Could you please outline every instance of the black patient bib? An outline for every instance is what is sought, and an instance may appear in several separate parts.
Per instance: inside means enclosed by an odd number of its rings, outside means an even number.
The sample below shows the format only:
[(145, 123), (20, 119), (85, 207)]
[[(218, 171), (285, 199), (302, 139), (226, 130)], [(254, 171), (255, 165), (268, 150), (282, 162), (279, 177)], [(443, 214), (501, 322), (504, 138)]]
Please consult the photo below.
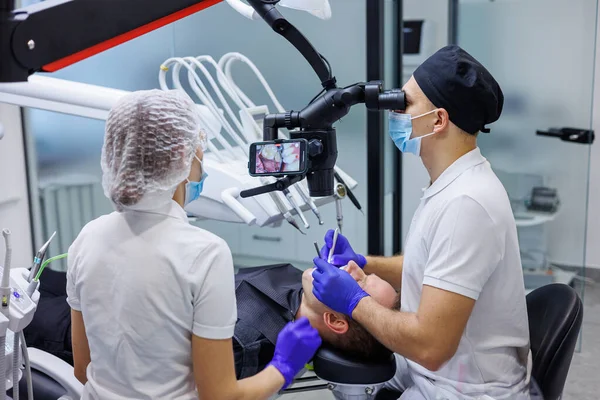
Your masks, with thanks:
[(254, 375), (264, 368), (272, 358), (278, 334), (288, 322), (292, 321), (300, 306), (302, 295), (302, 272), (289, 264), (281, 264), (264, 267), (246, 268), (241, 270), (235, 277), (238, 318), (235, 328), (234, 337), (234, 347), (236, 372), (239, 379)]

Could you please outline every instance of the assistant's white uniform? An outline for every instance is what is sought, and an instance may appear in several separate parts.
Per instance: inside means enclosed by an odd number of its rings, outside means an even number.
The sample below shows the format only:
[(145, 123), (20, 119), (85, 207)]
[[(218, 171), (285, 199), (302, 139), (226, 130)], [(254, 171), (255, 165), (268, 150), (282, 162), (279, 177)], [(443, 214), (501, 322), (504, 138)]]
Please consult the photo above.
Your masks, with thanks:
[[(92, 359), (87, 370), (88, 379), (83, 399), (131, 400), (136, 399), (197, 399), (192, 367), (191, 334), (210, 339), (226, 339), (232, 337), (237, 316), (234, 286), (234, 273), (231, 253), (226, 243), (217, 236), (189, 224), (185, 213), (178, 204), (169, 199), (148, 199), (137, 206), (101, 217), (86, 225), (69, 250), (67, 284), (68, 301), (71, 308), (82, 311)], [(151, 203), (163, 205), (153, 209)]]
[(530, 370), (529, 333), (524, 284), (516, 226), (507, 193), (478, 147), (453, 163), (424, 193), (413, 219), (405, 243), (401, 293), (401, 310), (407, 312), (417, 312), (424, 284), (459, 294), (477, 300), (454, 357), (439, 370), (433, 372), (415, 363), (398, 356), (398, 372), (396, 378), (387, 385), (405, 391), (401, 399), (527, 399)]

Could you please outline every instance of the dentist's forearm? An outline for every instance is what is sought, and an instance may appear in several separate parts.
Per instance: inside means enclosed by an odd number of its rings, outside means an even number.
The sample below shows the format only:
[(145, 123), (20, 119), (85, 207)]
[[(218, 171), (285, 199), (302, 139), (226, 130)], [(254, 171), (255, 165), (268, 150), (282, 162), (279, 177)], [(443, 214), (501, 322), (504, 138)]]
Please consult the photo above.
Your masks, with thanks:
[(352, 318), (363, 326), (385, 346), (392, 351), (431, 370), (438, 370), (443, 360), (440, 360), (435, 344), (436, 340), (425, 328), (415, 313), (409, 313), (391, 310), (382, 306), (370, 297), (365, 297), (359, 303), (352, 314)]
[(397, 255), (399, 256), (387, 257), (366, 256), (367, 263), (364, 268), (365, 273), (370, 274), (375, 274), (389, 283), (397, 290), (400, 290), (402, 281), (403, 255)]

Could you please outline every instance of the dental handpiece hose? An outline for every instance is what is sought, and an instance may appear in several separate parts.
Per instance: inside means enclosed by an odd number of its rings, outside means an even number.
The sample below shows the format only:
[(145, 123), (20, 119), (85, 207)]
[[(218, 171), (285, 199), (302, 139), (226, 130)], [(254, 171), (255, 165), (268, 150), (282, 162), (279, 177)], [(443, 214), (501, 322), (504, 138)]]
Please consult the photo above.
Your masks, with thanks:
[(9, 316), (10, 294), (11, 293), (10, 282), (10, 273), (12, 253), (12, 247), (10, 239), (11, 233), (7, 228), (2, 231), (4, 239), (6, 248), (5, 261), (3, 271), (2, 280), (0, 284), (1, 310), (0, 308), (0, 312), (8, 318)]
[(56, 230), (48, 240), (38, 251), (35, 256), (33, 264), (28, 277), (28, 281), (31, 282), (34, 278), (38, 272), (45, 257), (48, 248), (51, 242), (56, 234)]
[(283, 192), (286, 197), (304, 224), (305, 229), (311, 228), (303, 213), (293, 197), (293, 196), (289, 190), (290, 189), (284, 189)]
[(308, 204), (313, 212), (317, 218), (319, 222), (319, 225), (323, 225), (324, 223), (322, 220), (319, 210), (316, 205), (312, 199), (304, 190), (304, 189), (299, 182), (297, 187), (298, 191), (302, 198), (304, 202)]

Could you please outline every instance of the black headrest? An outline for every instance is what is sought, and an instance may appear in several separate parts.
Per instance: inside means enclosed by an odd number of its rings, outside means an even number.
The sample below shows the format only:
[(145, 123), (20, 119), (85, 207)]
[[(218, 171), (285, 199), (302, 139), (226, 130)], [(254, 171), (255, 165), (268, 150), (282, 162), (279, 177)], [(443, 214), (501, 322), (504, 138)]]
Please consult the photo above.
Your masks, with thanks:
[(317, 376), (324, 381), (341, 384), (376, 384), (386, 382), (394, 377), (396, 370), (396, 362), (393, 353), (384, 359), (367, 361), (350, 357), (333, 348), (326, 346), (322, 346), (317, 352), (313, 360), (314, 371)]

